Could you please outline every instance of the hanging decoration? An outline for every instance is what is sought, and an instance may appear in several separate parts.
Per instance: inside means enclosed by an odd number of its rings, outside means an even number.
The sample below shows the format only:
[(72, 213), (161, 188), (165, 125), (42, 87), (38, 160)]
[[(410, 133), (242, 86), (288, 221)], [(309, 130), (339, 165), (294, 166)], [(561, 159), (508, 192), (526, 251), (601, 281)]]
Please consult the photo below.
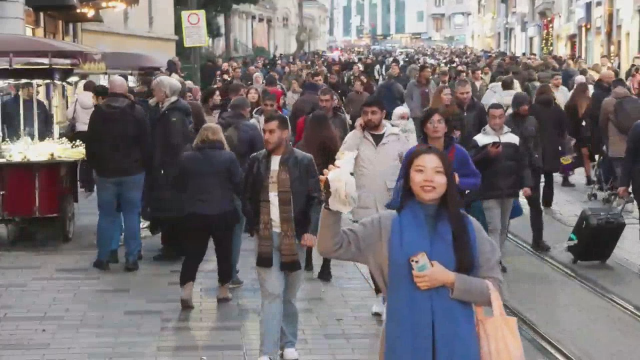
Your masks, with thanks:
[(541, 46), (543, 55), (551, 55), (553, 51), (553, 45), (554, 23), (554, 18), (553, 16), (543, 20), (542, 29), (542, 42)]

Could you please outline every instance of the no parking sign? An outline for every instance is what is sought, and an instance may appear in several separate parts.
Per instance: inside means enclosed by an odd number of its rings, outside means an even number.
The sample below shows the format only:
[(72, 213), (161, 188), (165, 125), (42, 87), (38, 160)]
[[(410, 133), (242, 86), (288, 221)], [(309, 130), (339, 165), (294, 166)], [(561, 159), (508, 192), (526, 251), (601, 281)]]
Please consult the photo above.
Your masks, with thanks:
[(184, 47), (200, 47), (208, 45), (208, 39), (205, 10), (189, 10), (181, 12), (183, 36)]

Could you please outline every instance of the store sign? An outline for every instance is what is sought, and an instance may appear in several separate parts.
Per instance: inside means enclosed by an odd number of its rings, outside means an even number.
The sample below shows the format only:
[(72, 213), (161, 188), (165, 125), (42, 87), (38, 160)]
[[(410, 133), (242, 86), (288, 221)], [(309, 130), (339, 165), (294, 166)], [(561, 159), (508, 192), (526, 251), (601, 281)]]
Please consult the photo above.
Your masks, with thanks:
[(183, 36), (184, 47), (202, 47), (208, 45), (208, 38), (206, 22), (206, 15), (204, 10), (190, 10), (181, 12)]
[(540, 29), (539, 25), (533, 25), (527, 29), (527, 36), (531, 38), (531, 37), (535, 37), (539, 35), (540, 33)]

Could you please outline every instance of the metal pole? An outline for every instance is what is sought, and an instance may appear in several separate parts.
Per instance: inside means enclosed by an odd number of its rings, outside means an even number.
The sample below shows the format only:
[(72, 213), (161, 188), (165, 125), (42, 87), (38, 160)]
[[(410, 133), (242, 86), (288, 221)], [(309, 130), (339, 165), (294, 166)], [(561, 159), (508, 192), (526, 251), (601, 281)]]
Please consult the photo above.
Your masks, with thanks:
[(20, 88), (18, 92), (20, 108), (20, 137), (21, 139), (24, 135), (24, 97), (23, 92), (22, 85), (21, 83), (19, 84)]
[(33, 95), (32, 99), (33, 105), (34, 130), (34, 141), (39, 141), (38, 132), (38, 122), (37, 103), (38, 99), (37, 98), (37, 82), (35, 79), (33, 82)]
[[(193, 70), (192, 80), (196, 85), (200, 85), (200, 54), (201, 50), (200, 47), (194, 47), (190, 50), (192, 51), (191, 58), (192, 58)], [(189, 0), (189, 8), (192, 10), (198, 10), (198, 0)]]

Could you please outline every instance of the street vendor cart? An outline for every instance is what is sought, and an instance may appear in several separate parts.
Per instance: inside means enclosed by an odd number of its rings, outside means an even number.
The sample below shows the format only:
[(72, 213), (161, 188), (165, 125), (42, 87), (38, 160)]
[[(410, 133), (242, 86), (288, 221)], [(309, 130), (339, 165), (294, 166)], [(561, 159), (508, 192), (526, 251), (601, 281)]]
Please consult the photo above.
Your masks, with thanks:
[[(0, 223), (7, 225), (9, 242), (15, 243), (24, 229), (37, 227), (38, 222), (55, 221), (57, 231), (63, 241), (68, 243), (73, 238), (75, 222), (75, 204), (78, 200), (78, 190), (77, 171), (78, 163), (84, 156), (84, 148), (78, 144), (72, 144), (65, 140), (58, 140), (55, 131), (40, 128), (42, 122), (39, 117), (45, 112), (51, 117), (63, 116), (65, 93), (63, 83), (72, 74), (74, 69), (89, 61), (94, 61), (92, 50), (80, 45), (16, 35), (0, 35), (0, 99), (5, 100), (0, 102), (0, 129), (3, 135), (2, 151), (0, 155)], [(44, 90), (38, 99), (38, 86)], [(30, 85), (32, 90), (25, 92)]]

